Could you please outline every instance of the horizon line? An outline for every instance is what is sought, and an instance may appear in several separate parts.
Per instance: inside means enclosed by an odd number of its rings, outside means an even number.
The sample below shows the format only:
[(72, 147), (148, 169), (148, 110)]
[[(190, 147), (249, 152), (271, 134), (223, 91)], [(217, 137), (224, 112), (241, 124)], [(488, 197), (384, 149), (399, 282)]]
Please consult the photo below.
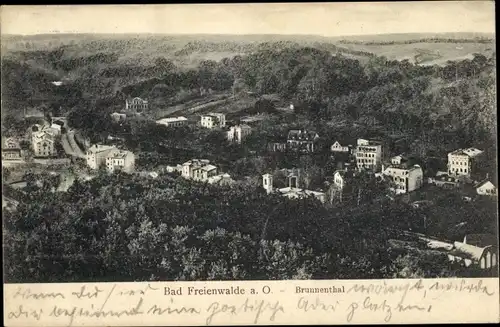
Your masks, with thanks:
[(411, 34), (420, 35), (430, 34), (435, 35), (460, 34), (477, 34), (482, 35), (495, 36), (495, 32), (462, 31), (458, 32), (451, 31), (449, 32), (414, 32), (392, 33), (361, 34), (347, 34), (334, 36), (330, 36), (319, 34), (313, 34), (309, 33), (305, 34), (295, 33), (252, 33), (237, 34), (227, 33), (174, 33), (152, 32), (125, 32), (121, 33), (107, 32), (85, 32), (70, 31), (66, 32), (52, 32), (28, 34), (0, 33), (4, 36), (20, 36), (27, 37), (32, 36), (55, 35), (158, 35), (181, 36), (188, 36), (186, 35), (199, 36), (207, 35), (216, 36), (310, 36), (326, 38), (340, 38), (345, 37), (368, 36), (397, 35), (413, 35)]

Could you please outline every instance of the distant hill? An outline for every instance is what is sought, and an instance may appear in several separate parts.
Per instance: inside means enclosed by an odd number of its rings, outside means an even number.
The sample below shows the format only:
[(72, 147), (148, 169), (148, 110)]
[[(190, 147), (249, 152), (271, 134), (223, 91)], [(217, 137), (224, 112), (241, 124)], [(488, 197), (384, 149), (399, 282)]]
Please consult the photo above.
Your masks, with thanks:
[(357, 59), (363, 59), (375, 55), (397, 60), (406, 59), (418, 62), (414, 57), (424, 52), (432, 53), (431, 57), (439, 63), (456, 58), (463, 58), (476, 53), (488, 54), (494, 51), (494, 35), (483, 33), (440, 33), (426, 34), (392, 34), (332, 37), (312, 35), (217, 35), (205, 34), (183, 35), (157, 34), (45, 34), (25, 36), (15, 35), (2, 35), (2, 56), (23, 51), (47, 51), (63, 48), (66, 56), (77, 56), (90, 55), (100, 52), (119, 54), (119, 62), (125, 63), (130, 62), (145, 64), (150, 64), (153, 57), (164, 56), (180, 66), (192, 66), (205, 59), (220, 60), (225, 57), (254, 52), (266, 47), (312, 46), (327, 49), (333, 53), (339, 52)]

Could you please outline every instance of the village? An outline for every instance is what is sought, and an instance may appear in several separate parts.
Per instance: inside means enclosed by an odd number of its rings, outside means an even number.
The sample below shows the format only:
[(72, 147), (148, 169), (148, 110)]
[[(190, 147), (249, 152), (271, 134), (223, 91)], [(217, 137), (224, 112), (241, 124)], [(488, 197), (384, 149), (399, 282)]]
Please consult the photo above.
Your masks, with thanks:
[[(457, 149), (447, 155), (447, 166), (431, 176), (426, 176), (420, 163), (402, 153), (391, 153), (381, 140), (359, 138), (353, 142), (338, 139), (326, 140), (328, 155), (336, 161), (336, 168), (331, 176), (327, 176), (322, 188), (309, 189), (302, 176), (304, 167), (285, 167), (279, 171), (285, 176), (285, 185), (276, 186), (271, 170), (259, 176), (262, 188), (267, 194), (277, 194), (291, 199), (314, 198), (324, 205), (351, 201), (359, 206), (361, 189), (354, 181), (357, 176), (369, 176), (390, 188), (390, 198), (404, 197), (415, 207), (432, 206), (433, 200), (425, 195), (429, 188), (437, 189), (442, 188), (453, 189), (462, 196), (464, 203), (478, 197), (497, 197), (497, 186), (481, 170), (483, 150), (473, 148)], [(164, 173), (200, 183), (219, 185), (230, 185), (237, 182), (230, 173), (221, 169), (216, 162), (203, 158), (192, 158), (184, 162), (176, 162), (147, 171), (138, 169), (136, 162), (137, 154), (120, 145), (92, 144), (75, 136), (75, 130), (68, 126), (66, 117), (51, 117), (50, 122), (43, 118), (23, 135), (5, 138), (2, 145), (2, 162), (9, 171), (8, 185), (20, 190), (27, 185), (23, 179), (24, 173), (44, 170), (59, 178), (59, 182), (54, 185), (53, 191), (66, 191), (77, 178), (88, 180), (94, 178), (99, 171), (110, 173), (120, 172), (155, 178)], [(461, 260), (468, 266), (472, 264), (485, 269), (497, 266), (496, 246), (487, 235), (473, 235), (454, 242), (441, 240), (408, 231), (413, 237), (426, 242), (429, 248), (446, 251), (451, 261)], [(209, 112), (190, 119), (183, 116), (167, 117), (155, 120), (156, 124), (172, 129), (195, 124), (200, 129), (217, 130), (223, 133), (228, 144), (242, 144), (253, 131), (250, 120), (227, 121), (225, 113)], [(283, 142), (269, 142), (266, 147), (270, 153), (314, 154), (325, 150), (318, 144), (322, 136), (313, 130), (293, 129), (283, 136)], [(123, 111), (111, 114), (110, 119), (115, 123), (136, 119), (148, 111), (148, 101), (137, 97), (127, 99)], [(14, 211), (18, 201), (4, 194), (3, 208)], [(110, 135), (107, 140), (115, 139)], [(374, 199), (379, 195), (373, 194)]]

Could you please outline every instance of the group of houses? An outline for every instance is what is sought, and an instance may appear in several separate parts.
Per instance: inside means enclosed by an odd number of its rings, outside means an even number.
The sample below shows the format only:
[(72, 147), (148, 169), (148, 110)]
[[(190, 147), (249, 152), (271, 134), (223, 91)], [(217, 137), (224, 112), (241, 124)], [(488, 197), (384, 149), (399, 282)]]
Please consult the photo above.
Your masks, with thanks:
[[(221, 113), (210, 113), (201, 115), (200, 122), (200, 126), (204, 128), (211, 129), (221, 129), (225, 130), (226, 138), (229, 142), (234, 143), (240, 144), (247, 136), (251, 134), (252, 130), (250, 126), (245, 124), (240, 124), (233, 126), (227, 127), (225, 114)], [(173, 117), (163, 118), (156, 121), (157, 124), (163, 125), (167, 127), (177, 127), (189, 125), (189, 121), (186, 117), (180, 116), (178, 117)]]
[[(355, 146), (335, 141), (330, 147), (330, 151), (335, 155), (343, 154), (346, 161), (342, 167), (333, 173), (333, 185), (339, 190), (338, 194), (342, 197), (342, 192), (358, 172), (365, 171), (372, 172), (375, 176), (389, 181), (391, 190), (398, 194), (409, 193), (422, 187), (425, 182), (439, 186), (460, 185), (467, 177), (473, 185), (478, 195), (496, 195), (496, 186), (490, 181), (486, 180), (474, 183), (470, 179), (477, 166), (477, 162), (480, 158), (483, 151), (473, 148), (461, 149), (448, 153), (448, 172), (438, 172), (436, 176), (425, 179), (422, 167), (402, 154), (392, 157), (389, 161), (385, 161), (384, 145), (382, 141), (367, 139), (357, 139)], [(269, 143), (268, 146), (270, 151), (298, 151), (304, 153), (312, 153), (316, 151), (316, 146), (319, 136), (315, 131), (295, 129), (288, 131), (287, 142)], [(268, 191), (268, 186), (272, 184), (272, 177), (266, 175), (263, 180), (264, 188)]]
[(86, 158), (87, 166), (95, 170), (102, 168), (105, 168), (109, 172), (114, 172), (121, 171), (129, 173), (133, 172), (135, 168), (135, 155), (130, 151), (119, 149), (113, 146), (103, 145), (93, 145), (86, 151)]
[(138, 97), (130, 98), (130, 97), (125, 100), (125, 109), (115, 112), (110, 115), (113, 121), (118, 122), (126, 120), (130, 116), (134, 117), (135, 116), (140, 115), (147, 111), (149, 107), (148, 101)]
[(230, 184), (234, 182), (230, 175), (226, 173), (222, 173), (218, 167), (210, 162), (210, 160), (206, 159), (192, 159), (176, 166), (167, 166), (167, 172), (173, 173), (174, 172), (180, 173), (183, 178), (199, 182), (205, 182), (211, 184)]
[[(409, 193), (422, 187), (425, 182), (438, 186), (445, 187), (457, 187), (467, 183), (472, 184), (478, 195), (496, 195), (496, 187), (490, 180), (483, 180), (479, 182), (474, 182), (472, 176), (477, 170), (483, 151), (475, 148), (458, 149), (449, 153), (448, 156), (447, 171), (438, 171), (436, 175), (425, 179), (423, 170), (421, 166), (412, 162), (402, 154), (392, 157), (388, 163), (384, 161), (383, 145), (380, 141), (372, 140), (358, 139), (356, 146), (342, 144), (337, 141), (330, 147), (331, 153), (343, 153), (352, 156), (358, 171), (367, 170), (375, 173), (379, 176), (385, 178), (389, 177), (392, 184), (392, 188), (396, 194)], [(345, 179), (354, 174), (345, 174), (349, 168), (345, 168), (335, 172), (334, 180), (339, 188), (343, 188), (347, 182)]]
[[(52, 120), (52, 124), (47, 123), (43, 124), (35, 124), (28, 129), (28, 138), (31, 145), (31, 149), (35, 158), (53, 158), (58, 154), (55, 145), (65, 127), (65, 117), (54, 117)], [(25, 154), (26, 154), (21, 147), (21, 137), (6, 137), (2, 141), (2, 159), (11, 162), (24, 160)]]

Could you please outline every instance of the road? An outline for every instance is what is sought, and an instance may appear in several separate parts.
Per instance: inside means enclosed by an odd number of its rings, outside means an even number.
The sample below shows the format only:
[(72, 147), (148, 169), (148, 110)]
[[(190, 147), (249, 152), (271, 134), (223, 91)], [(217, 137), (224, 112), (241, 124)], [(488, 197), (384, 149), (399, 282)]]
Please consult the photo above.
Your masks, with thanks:
[(80, 158), (85, 158), (85, 154), (83, 152), (77, 144), (74, 137), (74, 132), (73, 130), (69, 130), (69, 131), (61, 136), (61, 142), (64, 150), (68, 155)]

